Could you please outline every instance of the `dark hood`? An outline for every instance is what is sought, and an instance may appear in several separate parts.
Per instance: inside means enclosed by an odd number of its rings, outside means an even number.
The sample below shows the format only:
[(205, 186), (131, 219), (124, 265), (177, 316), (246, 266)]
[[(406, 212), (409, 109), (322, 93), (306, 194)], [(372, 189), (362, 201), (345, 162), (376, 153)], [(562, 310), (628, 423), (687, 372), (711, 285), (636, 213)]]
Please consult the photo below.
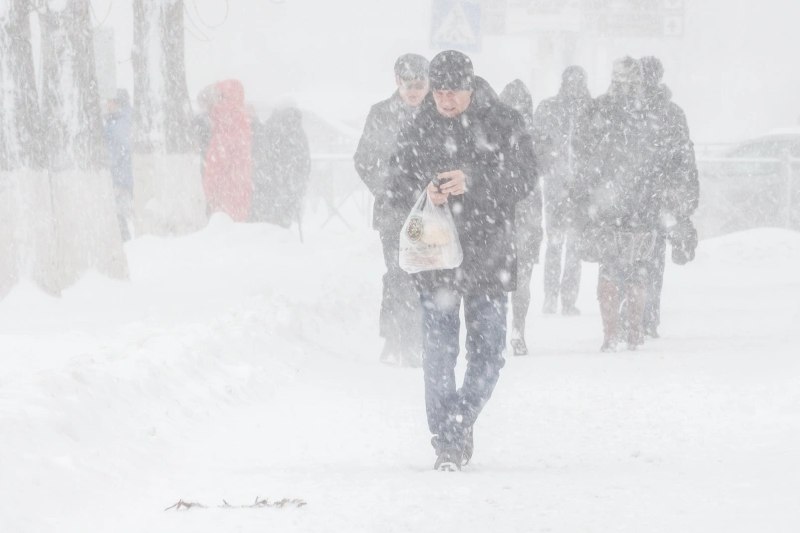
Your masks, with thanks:
[(530, 127), (532, 123), (533, 111), (533, 102), (531, 94), (523, 82), (519, 79), (515, 79), (506, 86), (502, 91), (499, 96), (501, 102), (509, 106), (521, 114), (525, 120), (526, 126)]

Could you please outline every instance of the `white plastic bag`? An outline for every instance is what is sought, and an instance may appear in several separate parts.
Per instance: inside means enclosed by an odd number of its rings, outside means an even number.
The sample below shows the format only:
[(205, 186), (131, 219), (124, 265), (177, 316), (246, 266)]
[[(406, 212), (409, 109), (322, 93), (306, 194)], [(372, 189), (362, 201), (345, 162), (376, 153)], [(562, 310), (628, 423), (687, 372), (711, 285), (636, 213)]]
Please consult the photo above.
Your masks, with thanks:
[(454, 220), (448, 203), (437, 207), (427, 198), (427, 191), (423, 191), (419, 198), (411, 210), (401, 230), (399, 245), (399, 266), (408, 273), (416, 273), (424, 271), (450, 269), (460, 266), (463, 259), (463, 253)]

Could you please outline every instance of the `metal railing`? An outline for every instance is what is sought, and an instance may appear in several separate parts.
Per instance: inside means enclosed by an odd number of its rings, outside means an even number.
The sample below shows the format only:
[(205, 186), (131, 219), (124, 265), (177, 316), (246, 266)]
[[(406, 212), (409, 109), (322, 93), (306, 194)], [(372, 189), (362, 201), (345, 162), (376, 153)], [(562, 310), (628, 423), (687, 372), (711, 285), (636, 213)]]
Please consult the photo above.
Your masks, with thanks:
[(746, 158), (700, 157), (697, 162), (700, 175), (700, 204), (694, 219), (701, 237), (709, 237), (742, 230), (766, 226), (800, 230), (800, 159), (792, 157), (787, 151), (778, 158)]
[[(781, 227), (800, 230), (800, 158), (791, 157), (788, 152), (777, 158), (734, 158), (700, 155), (697, 160), (700, 177), (700, 203), (694, 219), (701, 237), (710, 237), (757, 227)], [(332, 153), (312, 154), (312, 170), (308, 202), (324, 204), (327, 214), (322, 224), (326, 225), (335, 220), (352, 230), (358, 225), (369, 225), (372, 197), (356, 173), (353, 164), (352, 154)]]

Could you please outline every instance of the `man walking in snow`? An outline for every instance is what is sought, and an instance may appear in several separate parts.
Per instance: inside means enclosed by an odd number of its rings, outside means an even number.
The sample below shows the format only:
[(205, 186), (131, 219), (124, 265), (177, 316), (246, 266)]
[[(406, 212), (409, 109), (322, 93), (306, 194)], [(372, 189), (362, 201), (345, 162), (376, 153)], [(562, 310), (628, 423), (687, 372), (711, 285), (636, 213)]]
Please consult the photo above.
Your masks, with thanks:
[[(665, 266), (666, 241), (668, 235), (677, 237), (693, 230), (689, 218), (697, 208), (699, 197), (699, 183), (694, 151), (685, 114), (681, 108), (671, 100), (671, 93), (668, 87), (661, 83), (664, 71), (662, 63), (658, 58), (650, 56), (639, 59), (643, 75), (645, 108), (649, 126), (657, 144), (667, 157), (667, 168), (665, 173), (649, 177), (660, 185), (660, 194), (650, 201), (662, 199), (661, 213), (654, 253), (647, 278), (643, 328), (645, 335), (657, 339), (660, 320), (660, 304)], [(679, 243), (673, 248), (681, 248)]]
[[(486, 81), (474, 75), (472, 62), (465, 54), (451, 50), (440, 53), (431, 61), (429, 75), (432, 93), (426, 98), (414, 122), (401, 131), (397, 173), (391, 189), (393, 201), (408, 211), (423, 190), (434, 205), (448, 204), (452, 212), (463, 252), (463, 262), (458, 268), (423, 272), (414, 275), (423, 309), (425, 398), (428, 423), (437, 457), (434, 468), (441, 470), (458, 470), (472, 455), (472, 426), (492, 393), (504, 363), (503, 353), (506, 340), (507, 292), (514, 290), (516, 281), (516, 257), (514, 247), (514, 212), (517, 202), (526, 197), (535, 186), (536, 174), (531, 138), (525, 130), (521, 115), (501, 102)], [(467, 368), (461, 388), (456, 388), (455, 368), (459, 351), (460, 309), (463, 302), (465, 316)]]
[(626, 57), (615, 61), (611, 86), (608, 93), (599, 97), (581, 129), (581, 148), (584, 152), (578, 159), (580, 163), (576, 179), (575, 195), (578, 215), (582, 223), (584, 244), (600, 265), (597, 292), (604, 332), (603, 351), (615, 351), (620, 342), (626, 342), (628, 349), (636, 349), (643, 341), (643, 319), (646, 300), (645, 285), (652, 260), (664, 198), (664, 187), (652, 177), (666, 174), (668, 158), (666, 153), (658, 146), (654, 129), (649, 127), (647, 114), (644, 109), (644, 95), (641, 65), (634, 58)]
[[(512, 329), (510, 343), (515, 356), (528, 355), (528, 350), (525, 338), (525, 328), (531, 295), (530, 284), (534, 264), (539, 262), (540, 249), (543, 236), (542, 223), (542, 198), (541, 187), (537, 185), (526, 198), (517, 203), (515, 214), (516, 251), (518, 262), (517, 287), (511, 295)], [(510, 83), (501, 91), (499, 98), (505, 104), (511, 107), (522, 115), (526, 130), (529, 134), (532, 130), (533, 108), (532, 97), (522, 80), (516, 79)]]
[(418, 54), (405, 54), (397, 59), (394, 69), (397, 90), (390, 98), (374, 105), (370, 111), (354, 158), (356, 171), (374, 196), (373, 217), (373, 226), (379, 233), (383, 249), (386, 272), (383, 277), (383, 292), (380, 315), (380, 334), (384, 339), (384, 346), (380, 357), (382, 362), (418, 366), (421, 361), (422, 342), (421, 335), (421, 312), (418, 293), (409, 274), (400, 269), (398, 261), (399, 245), (399, 234), (408, 211), (392, 205), (387, 186), (398, 145), (397, 138), (399, 130), (414, 120), (428, 91), (428, 60)]
[[(573, 199), (571, 195), (577, 163), (576, 158), (579, 151), (575, 151), (576, 133), (580, 118), (587, 112), (592, 103), (584, 69), (578, 66), (570, 66), (562, 73), (562, 82), (558, 95), (540, 102), (533, 117), (534, 138), (537, 156), (542, 168), (546, 231), (547, 241), (545, 256), (543, 313), (551, 314), (556, 312), (560, 295), (563, 315), (578, 315), (579, 311), (576, 305), (580, 285), (581, 263), (576, 244), (573, 216)], [(562, 252), (564, 259), (562, 272)]]

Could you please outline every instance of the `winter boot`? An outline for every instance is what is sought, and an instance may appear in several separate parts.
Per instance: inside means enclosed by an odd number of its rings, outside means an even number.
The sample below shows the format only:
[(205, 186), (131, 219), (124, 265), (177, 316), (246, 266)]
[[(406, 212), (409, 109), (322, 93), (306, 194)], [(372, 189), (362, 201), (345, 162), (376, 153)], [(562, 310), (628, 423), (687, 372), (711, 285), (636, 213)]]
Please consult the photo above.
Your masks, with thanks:
[(581, 313), (579, 309), (573, 304), (564, 306), (562, 303), (562, 316), (579, 316)]
[(434, 470), (451, 472), (460, 471), (463, 458), (462, 451), (455, 448), (446, 448), (441, 450), (438, 455), (434, 465)]
[(626, 287), (627, 299), (627, 304), (625, 312), (626, 337), (628, 349), (633, 350), (644, 343), (644, 312), (646, 301), (646, 292), (643, 285), (634, 283), (630, 284)]
[(473, 426), (470, 426), (467, 431), (462, 458), (461, 467), (466, 466), (470, 461), (474, 451)]
[(604, 340), (600, 350), (604, 352), (615, 351), (620, 340), (619, 333), (619, 315), (620, 299), (619, 290), (614, 282), (601, 276), (598, 282), (597, 293), (603, 325)]
[(437, 456), (434, 466), (434, 470), (445, 471), (453, 471), (460, 470), (463, 463), (463, 451), (456, 447), (447, 443), (438, 435), (433, 435), (431, 439), (431, 444)]
[(528, 355), (528, 350), (524, 338), (524, 334), (522, 330), (515, 327), (512, 331), (510, 342), (513, 352), (514, 356), (521, 356)]

